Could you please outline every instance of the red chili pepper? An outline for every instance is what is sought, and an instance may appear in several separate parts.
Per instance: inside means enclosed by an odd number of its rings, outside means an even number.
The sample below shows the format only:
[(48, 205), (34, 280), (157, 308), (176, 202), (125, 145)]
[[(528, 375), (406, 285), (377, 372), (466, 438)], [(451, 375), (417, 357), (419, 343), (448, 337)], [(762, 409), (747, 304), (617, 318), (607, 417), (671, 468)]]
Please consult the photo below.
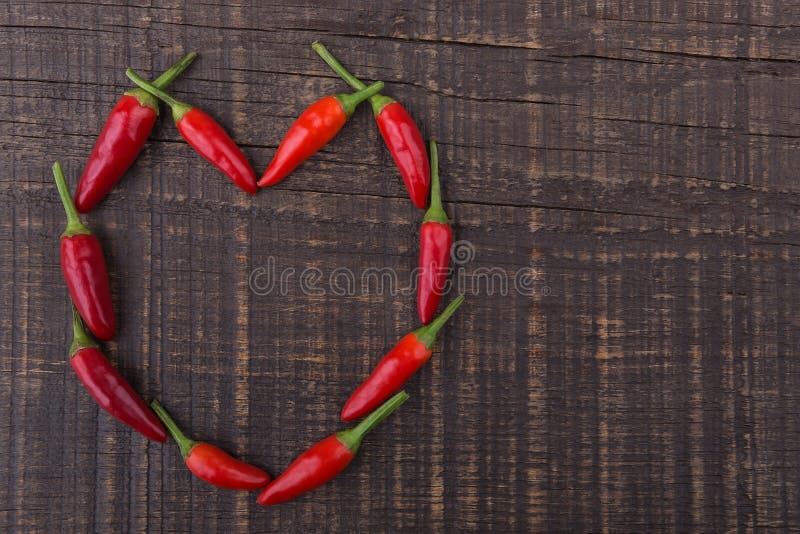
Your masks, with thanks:
[(257, 500), (259, 504), (266, 506), (278, 504), (288, 501), (323, 484), (338, 475), (354, 458), (365, 435), (393, 412), (409, 398), (403, 390), (395, 395), (355, 427), (335, 434), (317, 443), (296, 458), (284, 472), (262, 491)]
[(73, 202), (60, 165), (57, 161), (53, 166), (53, 172), (61, 200), (67, 214), (67, 226), (61, 237), (61, 261), (62, 271), (72, 299), (80, 314), (93, 334), (99, 339), (110, 340), (114, 337), (116, 324), (107, 272), (102, 250), (98, 240), (80, 220), (75, 206)]
[[(430, 173), (427, 153), (423, 139), (419, 129), (404, 107), (393, 99), (383, 95), (378, 94), (370, 98), (374, 115), (382, 136), (400, 172), (410, 197), (415, 206), (423, 210), (426, 206), (430, 182)], [(366, 87), (364, 83), (347, 71), (335, 57), (318, 41), (311, 46), (331, 68), (353, 88), (360, 90)]]
[(199, 478), (211, 484), (222, 488), (238, 490), (253, 490), (262, 488), (268, 484), (271, 479), (270, 475), (258, 467), (236, 459), (218, 447), (208, 443), (194, 441), (186, 437), (164, 408), (157, 400), (152, 400), (151, 406), (161, 420), (165, 424), (171, 435), (178, 445), (187, 466), (191, 472)]
[(439, 330), (452, 316), (465, 299), (459, 294), (434, 321), (404, 336), (381, 360), (370, 375), (353, 393), (344, 405), (341, 414), (342, 420), (347, 421), (358, 419), (376, 407), (393, 392), (402, 387), (408, 380), (431, 356), (432, 348)]
[(422, 323), (427, 324), (433, 319), (445, 288), (450, 260), (450, 253), (453, 241), (453, 233), (443, 208), (441, 200), (438, 167), (438, 154), (435, 141), (430, 141), (432, 183), (431, 198), (431, 204), (424, 217), (420, 232), (420, 246), (418, 288), (418, 313)]
[(194, 149), (204, 158), (220, 170), (245, 192), (252, 194), (257, 193), (256, 177), (254, 171), (239, 147), (216, 121), (200, 109), (179, 101), (175, 99), (165, 92), (148, 83), (129, 67), (125, 74), (137, 85), (166, 103), (171, 107), (173, 118), (180, 133), (188, 143)]
[[(105, 124), (95, 143), (84, 170), (79, 180), (74, 200), (79, 212), (86, 213), (95, 207), (112, 189), (135, 160), (142, 149), (155, 123), (159, 111), (157, 99), (142, 89), (134, 89), (125, 92), (109, 115)], [(191, 64), (197, 54), (192, 52), (176, 63), (154, 81), (153, 85), (161, 89), (165, 88)]]
[(70, 362), (78, 377), (100, 407), (115, 418), (129, 426), (151, 440), (162, 442), (166, 442), (166, 432), (160, 421), (131, 386), (110, 363), (100, 350), (98, 344), (87, 335), (77, 310), (73, 307), (73, 340), (69, 350)]
[(290, 127), (258, 184), (261, 187), (274, 185), (291, 173), (298, 166), (328, 143), (341, 129), (360, 103), (383, 89), (383, 82), (378, 82), (352, 94), (337, 94), (324, 97), (307, 108)]

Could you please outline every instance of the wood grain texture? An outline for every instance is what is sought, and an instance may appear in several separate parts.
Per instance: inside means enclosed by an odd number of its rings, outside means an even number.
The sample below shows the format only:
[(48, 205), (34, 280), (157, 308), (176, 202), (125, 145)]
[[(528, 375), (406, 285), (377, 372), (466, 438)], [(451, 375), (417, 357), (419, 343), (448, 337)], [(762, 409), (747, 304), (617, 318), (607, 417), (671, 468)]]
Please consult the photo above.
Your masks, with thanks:
[[(143, 8), (116, 3), (12, 1), (0, 7), (0, 296), (7, 306), (0, 323), (0, 531), (85, 531), (372, 532), (740, 531), (800, 529), (800, 294), (800, 4), (796, 0), (601, 2), (270, 2), (234, 5), (156, 0)], [(412, 399), (366, 441), (360, 457), (344, 476), (296, 502), (264, 511), (253, 495), (216, 490), (191, 477), (173, 447), (151, 444), (97, 410), (66, 362), (68, 300), (57, 262), (63, 215), (48, 168), (60, 159), (73, 185), (111, 106), (126, 88), (125, 65), (152, 76), (193, 48), (201, 57), (172, 88), (175, 95), (209, 111), (226, 126), (261, 172), (293, 118), (318, 96), (346, 89), (308, 47), (319, 38), (361, 78), (386, 81), (388, 93), (405, 103), (427, 136), (439, 140), (444, 193), (457, 236), (475, 248), (465, 274), (492, 268), (511, 277), (524, 269), (534, 294), (477, 289), (443, 334), (434, 359), (408, 386)], [(330, 145), (278, 186), (249, 198), (193, 154), (166, 117), (121, 185), (86, 219), (106, 247), (120, 329), (107, 353), (144, 396), (158, 396), (195, 437), (212, 441), (276, 474), (302, 449), (338, 428), (339, 406), (384, 350), (416, 323), (413, 294), (305, 295), (295, 277), (284, 292), (259, 295), (249, 289), (248, 276), (274, 259), (276, 270), (316, 268), (327, 278), (338, 269), (390, 268), (407, 277), (415, 265), (420, 212), (413, 208), (365, 107)]]

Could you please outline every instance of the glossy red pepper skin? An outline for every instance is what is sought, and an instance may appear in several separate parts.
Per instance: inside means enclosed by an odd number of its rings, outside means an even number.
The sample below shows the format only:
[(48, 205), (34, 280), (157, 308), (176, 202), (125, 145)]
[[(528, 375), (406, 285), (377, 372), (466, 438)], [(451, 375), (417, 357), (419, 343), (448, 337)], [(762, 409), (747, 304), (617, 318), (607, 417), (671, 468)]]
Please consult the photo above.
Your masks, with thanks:
[(270, 186), (276, 184), (287, 176), (302, 163), (324, 146), (337, 134), (347, 121), (347, 115), (338, 99), (334, 96), (326, 96), (308, 107), (292, 125), (279, 146), (272, 160), (258, 183), (260, 187)]
[(76, 374), (99, 406), (113, 417), (137, 431), (149, 439), (160, 442), (166, 441), (166, 432), (164, 427), (156, 416), (147, 406), (143, 400), (111, 364), (99, 348), (96, 342), (89, 337), (85, 330), (77, 309), (73, 306), (73, 341), (69, 351), (70, 363)]
[(57, 162), (52, 168), (61, 199), (67, 214), (67, 227), (61, 237), (60, 250), (62, 273), (67, 284), (72, 301), (91, 332), (99, 339), (110, 340), (114, 337), (116, 325), (108, 276), (102, 250), (99, 242), (80, 221), (60, 167)]
[(267, 168), (258, 183), (260, 187), (275, 185), (287, 176), (302, 163), (328, 143), (339, 132), (360, 102), (379, 91), (384, 86), (379, 82), (350, 95), (332, 95), (321, 98), (306, 109), (290, 127)]
[(116, 324), (106, 266), (99, 241), (92, 235), (78, 234), (71, 237), (61, 237), (61, 262), (62, 272), (72, 299), (91, 332), (100, 340), (112, 340), (115, 334)]
[(437, 333), (463, 302), (463, 296), (458, 296), (448, 306), (432, 323), (406, 335), (383, 357), (370, 375), (352, 394), (346, 402), (341, 413), (341, 419), (348, 422), (357, 419), (368, 413), (401, 387), (429, 360)]
[(270, 485), (259, 496), (257, 502), (264, 506), (279, 504), (293, 499), (300, 495), (317, 487), (332, 479), (348, 466), (356, 455), (341, 442), (338, 437), (334, 434), (317, 443), (303, 453)]
[(371, 411), (381, 404), (391, 393), (400, 389), (416, 371), (428, 361), (432, 354), (432, 350), (419, 340), (413, 331), (403, 337), (380, 361), (371, 374), (351, 395), (342, 409), (341, 419), (345, 421), (352, 421), (358, 419)]
[(135, 96), (124, 95), (111, 112), (94, 146), (86, 166), (80, 178), (75, 196), (75, 203), (79, 212), (86, 213), (95, 207), (112, 189), (135, 160), (142, 149), (155, 123), (158, 114), (156, 110), (148, 106), (143, 106)]
[(98, 348), (89, 347), (79, 350), (71, 357), (70, 362), (77, 375), (99, 406), (115, 418), (129, 426), (151, 440), (162, 442), (166, 442), (166, 432), (163, 426), (141, 398), (110, 363)]
[(430, 171), (428, 157), (424, 141), (418, 127), (402, 105), (393, 101), (381, 109), (375, 118), (384, 141), (401, 175), (410, 198), (417, 208), (424, 209), (427, 204), (430, 185)]
[(257, 193), (256, 176), (249, 162), (238, 146), (215, 120), (198, 108), (191, 108), (177, 124), (177, 128), (189, 145), (193, 148), (205, 159), (220, 170), (245, 192), (252, 194)]
[(253, 490), (262, 488), (270, 482), (271, 478), (269, 474), (257, 467), (237, 459), (218, 447), (208, 443), (191, 440), (184, 434), (164, 408), (157, 400), (152, 400), (151, 406), (178, 445), (185, 462), (190, 471), (201, 480), (221, 488), (237, 490)]
[(256, 490), (264, 487), (270, 482), (271, 478), (267, 473), (257, 467), (237, 459), (218, 447), (210, 444), (201, 442), (194, 446), (185, 461), (191, 472), (204, 481), (221, 488), (240, 490)]
[(449, 274), (450, 254), (453, 241), (453, 232), (443, 208), (441, 200), (440, 183), (438, 169), (438, 153), (435, 141), (431, 141), (431, 173), (433, 178), (432, 182), (430, 207), (424, 217), (420, 233), (419, 273), (417, 288), (418, 313), (422, 323), (427, 324), (433, 319), (444, 291), (447, 278)]
[[(404, 107), (393, 99), (383, 95), (377, 94), (370, 99), (376, 121), (385, 143), (402, 177), (410, 198), (416, 207), (424, 209), (427, 204), (430, 182), (430, 168), (424, 141), (419, 129)], [(366, 87), (364, 83), (349, 72), (326, 48), (322, 43), (316, 42), (311, 46), (323, 60), (346, 82), (357, 91)]]
[(421, 226), (420, 238), (419, 273), (417, 290), (418, 294), (418, 313), (422, 324), (428, 324), (435, 315), (442, 297), (449, 272), (450, 256), (453, 239), (453, 233), (450, 225), (436, 222), (426, 222)]
[[(135, 89), (125, 93), (110, 113), (102, 130), (96, 141), (77, 186), (74, 201), (79, 212), (86, 213), (95, 207), (113, 188), (136, 159), (144, 146), (158, 116), (158, 101), (144, 90)], [(153, 82), (156, 87), (163, 88), (167, 86), (189, 66), (197, 54), (192, 52), (173, 65)]]
[(262, 491), (257, 500), (258, 504), (265, 506), (276, 505), (290, 500), (323, 484), (336, 476), (349, 465), (355, 456), (365, 435), (407, 400), (409, 396), (404, 392), (399, 392), (374, 411), (356, 427), (336, 433), (315, 444), (296, 458), (284, 472)]
[(125, 73), (136, 85), (168, 104), (171, 108), (173, 117), (179, 131), (188, 144), (205, 159), (220, 170), (245, 192), (252, 194), (257, 193), (256, 177), (251, 165), (241, 150), (222, 127), (210, 116), (201, 110), (175, 99), (157, 87), (149, 83), (129, 68)]

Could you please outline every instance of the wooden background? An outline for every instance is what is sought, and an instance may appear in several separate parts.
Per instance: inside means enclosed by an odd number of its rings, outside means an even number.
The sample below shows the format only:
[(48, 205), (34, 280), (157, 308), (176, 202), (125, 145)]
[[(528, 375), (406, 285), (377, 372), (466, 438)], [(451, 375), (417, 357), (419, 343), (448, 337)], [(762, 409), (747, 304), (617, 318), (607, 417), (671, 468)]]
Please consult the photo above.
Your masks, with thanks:
[[(800, 322), (797, 304), (800, 298), (800, 3), (795, 0), (603, 2), (265, 2), (247, 6), (155, 0), (147, 8), (88, 2), (11, 2), (0, 5), (0, 301), (0, 531), (361, 531), (722, 531), (800, 528)], [(68, 302), (58, 263), (58, 236), (65, 222), (49, 169), (61, 159), (73, 187), (104, 119), (127, 84), (126, 64), (151, 77), (193, 48), (201, 57), (173, 87), (173, 94), (213, 113), (232, 133), (261, 173), (290, 122), (314, 99), (346, 88), (310, 50), (319, 38), (365, 81), (381, 79), (440, 144), (444, 194), (457, 236), (472, 246), (463, 273), (495, 268), (509, 277), (507, 295), (479, 286), (442, 336), (435, 357), (407, 387), (413, 398), (366, 441), (359, 458), (340, 479), (295, 502), (267, 510), (254, 505), (255, 495), (216, 490), (193, 478), (181, 464), (176, 447), (150, 443), (98, 410), (67, 364)], [(277, 474), (305, 447), (341, 427), (339, 406), (382, 353), (416, 323), (414, 296), (358, 292), (354, 295), (305, 295), (295, 278), (284, 291), (260, 296), (249, 289), (248, 276), (274, 259), (276, 271), (317, 267), (326, 279), (338, 268), (388, 267), (407, 277), (416, 262), (419, 212), (412, 207), (366, 106), (329, 146), (281, 184), (250, 198), (192, 153), (165, 115), (138, 161), (116, 190), (86, 219), (105, 245), (120, 326), (118, 339), (106, 351), (146, 398), (158, 396), (195, 437), (212, 441)]]

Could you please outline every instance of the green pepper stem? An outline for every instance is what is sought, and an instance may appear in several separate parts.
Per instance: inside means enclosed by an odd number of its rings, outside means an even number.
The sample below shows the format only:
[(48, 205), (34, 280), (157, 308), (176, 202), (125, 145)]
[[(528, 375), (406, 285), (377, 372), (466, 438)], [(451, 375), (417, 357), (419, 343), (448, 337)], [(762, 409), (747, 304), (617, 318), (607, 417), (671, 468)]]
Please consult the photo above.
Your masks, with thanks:
[(430, 148), (431, 188), (430, 205), (423, 218), (423, 223), (428, 222), (435, 222), (443, 224), (448, 224), (448, 219), (446, 213), (443, 208), (441, 199), (440, 182), (438, 167), (438, 152), (436, 142), (431, 139), (429, 144)]
[[(348, 71), (338, 60), (335, 56), (333, 56), (323, 44), (318, 41), (312, 44), (313, 49), (329, 66), (338, 75), (353, 88), (357, 90), (363, 90), (368, 86)], [(369, 99), (372, 106), (375, 117), (388, 105), (396, 101), (384, 95), (376, 94)]]
[(185, 435), (158, 400), (155, 399), (149, 404), (153, 410), (166, 427), (171, 435), (178, 445), (184, 459), (187, 459), (193, 448), (200, 443), (192, 440)]
[(70, 237), (81, 234), (86, 235), (91, 235), (90, 230), (81, 222), (64, 176), (63, 170), (59, 162), (54, 162), (52, 169), (59, 194), (67, 216), (67, 225), (60, 237)]
[[(183, 72), (193, 61), (197, 57), (197, 52), (192, 52), (186, 56), (172, 66), (154, 81), (152, 83), (153, 86), (163, 90)], [(158, 116), (159, 110), (158, 99), (148, 92), (138, 87), (137, 88), (126, 91), (125, 95), (131, 96), (137, 99), (141, 106), (153, 109)]]
[(404, 391), (400, 391), (385, 402), (371, 413), (355, 427), (336, 433), (337, 438), (355, 455), (364, 437), (380, 423), (390, 415), (408, 399), (409, 395)]
[(153, 86), (159, 89), (164, 89), (167, 87), (190, 66), (197, 56), (197, 53), (193, 51), (188, 54), (170, 67), (151, 83)]
[(186, 113), (192, 109), (192, 106), (177, 100), (162, 90), (149, 83), (132, 69), (128, 68), (125, 75), (138, 86), (157, 97), (171, 107), (174, 120), (176, 123), (180, 121)]
[(381, 91), (385, 83), (378, 81), (363, 89), (349, 94), (339, 94), (335, 95), (341, 104), (347, 116), (350, 117), (361, 102), (368, 99)]
[(70, 358), (76, 354), (80, 350), (84, 348), (98, 348), (99, 346), (97, 342), (89, 336), (84, 327), (83, 321), (73, 303), (72, 307), (73, 329), (73, 338), (69, 350), (69, 356)]
[(430, 350), (435, 341), (438, 333), (444, 324), (448, 321), (461, 305), (464, 300), (464, 295), (459, 295), (449, 304), (441, 314), (434, 319), (431, 323), (416, 330), (414, 332), (418, 340), (422, 343)]
[(328, 64), (330, 68), (355, 90), (363, 90), (367, 85), (350, 73), (328, 50), (323, 44), (317, 41), (312, 44), (312, 49)]

